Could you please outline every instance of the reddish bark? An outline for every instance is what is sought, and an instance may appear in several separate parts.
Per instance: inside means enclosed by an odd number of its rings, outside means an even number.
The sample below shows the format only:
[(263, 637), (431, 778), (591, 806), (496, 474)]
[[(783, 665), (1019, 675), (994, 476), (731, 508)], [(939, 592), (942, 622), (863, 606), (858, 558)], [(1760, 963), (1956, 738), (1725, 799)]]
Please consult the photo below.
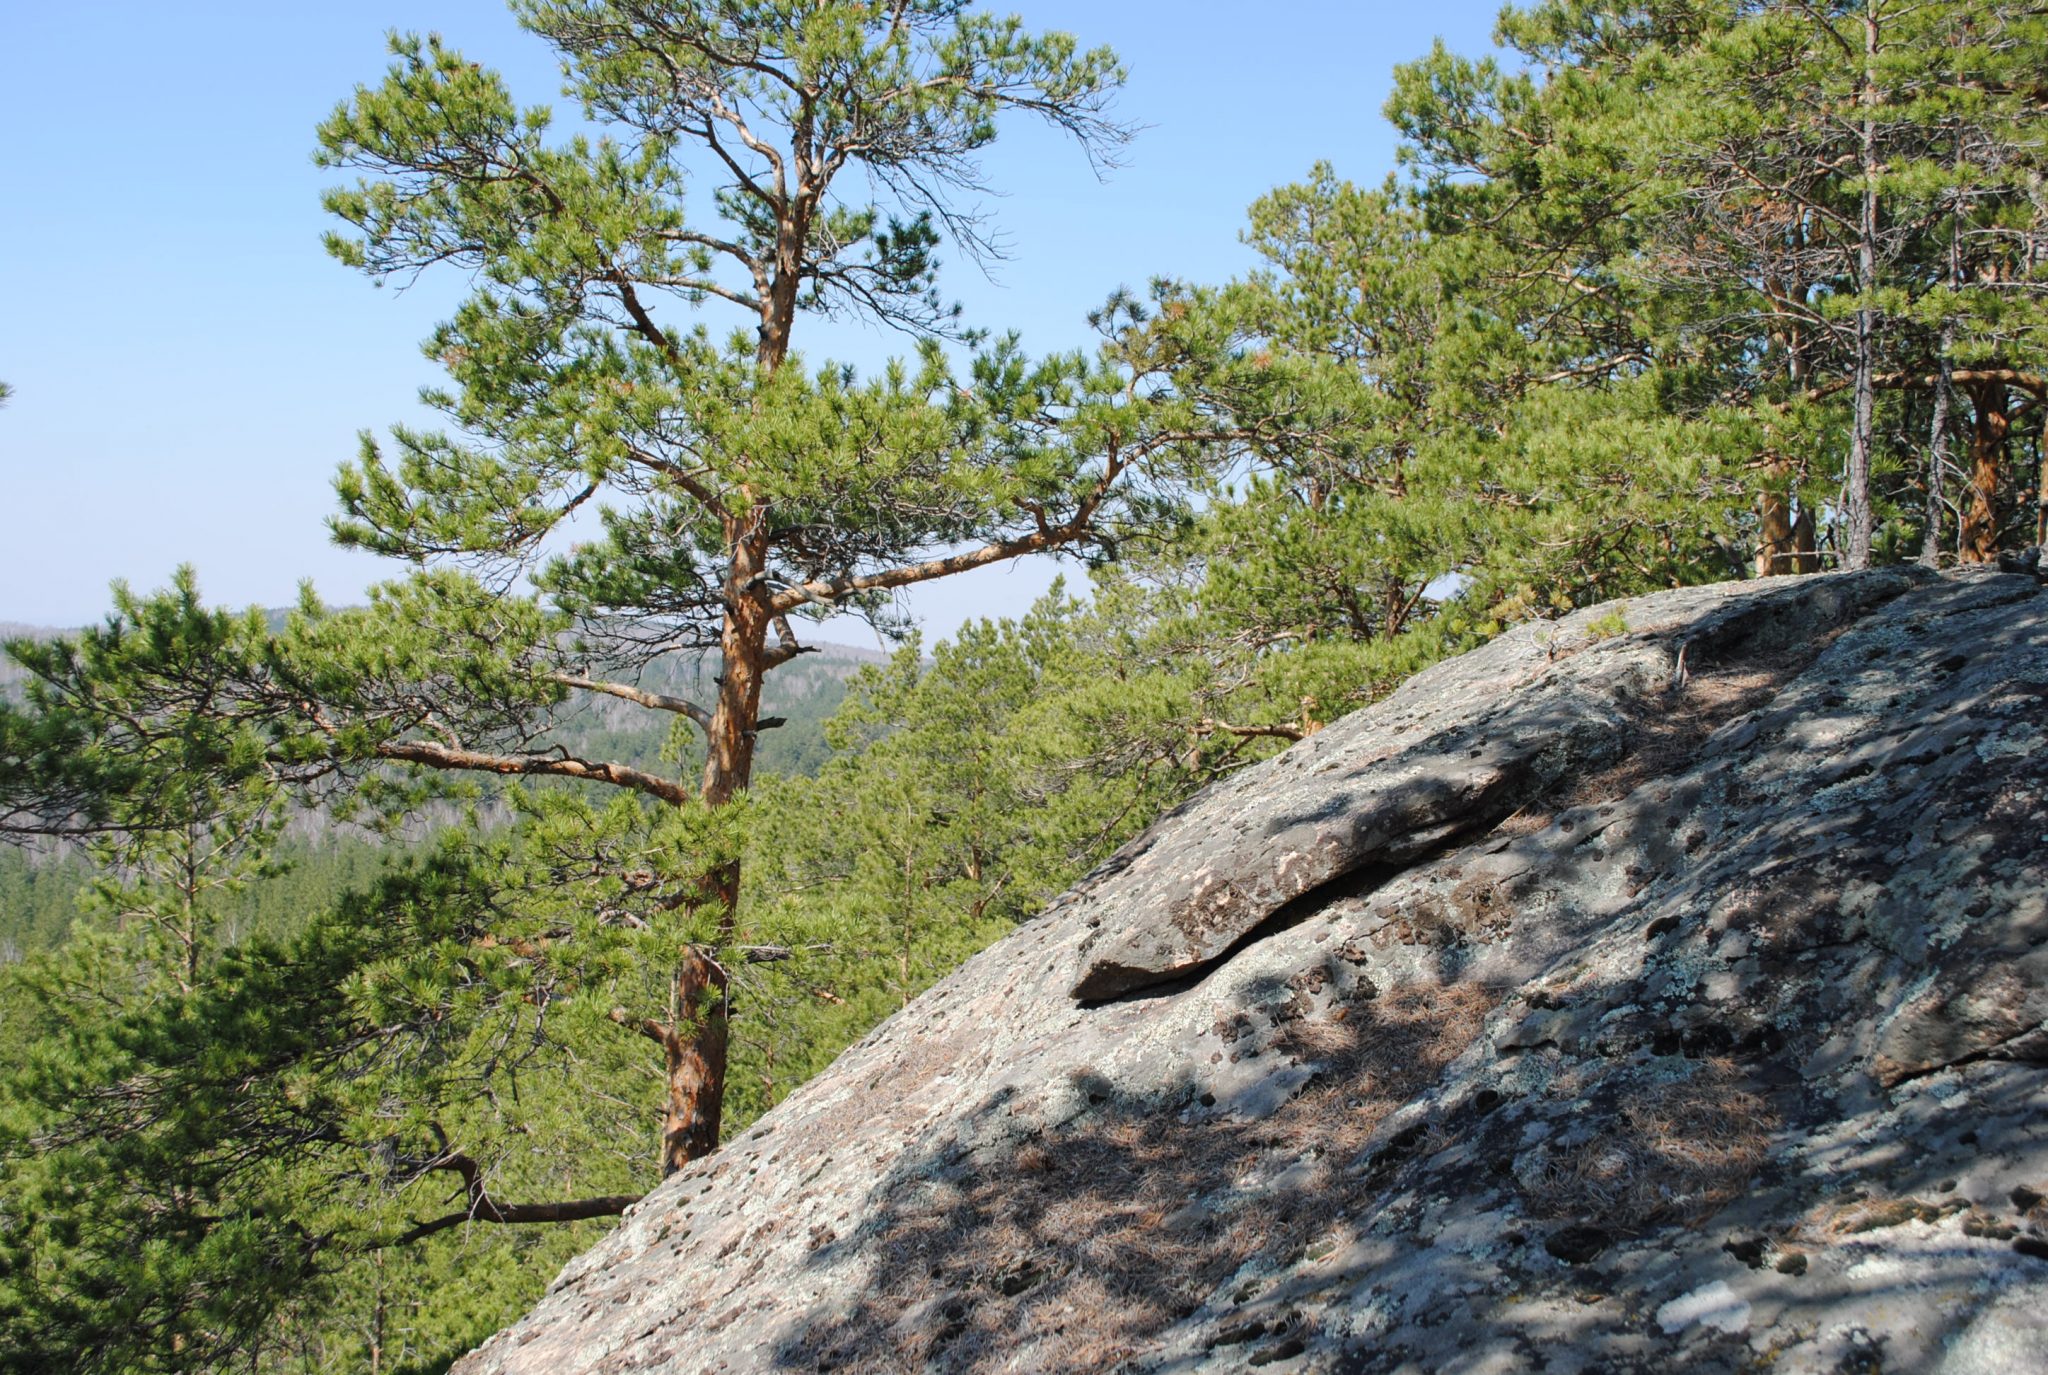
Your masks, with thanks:
[(1791, 571), (1800, 574), (1819, 572), (1820, 567), (1816, 519), (1811, 507), (1802, 505), (1793, 525)]
[(1759, 577), (1812, 573), (1819, 568), (1813, 512), (1796, 502), (1793, 491), (1794, 471), (1791, 462), (1783, 456), (1771, 455), (1766, 458), (1767, 485), (1759, 497), (1760, 527), (1755, 571)]
[(766, 534), (752, 533), (735, 540), (725, 590), (727, 609), (721, 634), (718, 693), (706, 731), (707, 754), (700, 795), (704, 804), (714, 807), (725, 805), (748, 787), (756, 740), (758, 712), (767, 658), (767, 636), (774, 614), (760, 579), (767, 560)]
[(660, 1038), (665, 1054), (667, 1093), (661, 1139), (661, 1164), (664, 1177), (715, 1151), (719, 1141), (729, 1042), (728, 974), (716, 960), (694, 947), (684, 952), (674, 973), (672, 1019)]
[(1792, 572), (1789, 562), (1791, 556), (1793, 524), (1792, 500), (1788, 492), (1768, 488), (1759, 495), (1760, 525), (1755, 570), (1758, 577), (1766, 577)]
[(1987, 563), (1995, 561), (2006, 514), (2001, 490), (2007, 460), (2010, 425), (2008, 389), (2003, 382), (1972, 383), (1965, 388), (1974, 408), (1971, 434), (1969, 488), (1962, 515), (1959, 556), (1963, 563)]

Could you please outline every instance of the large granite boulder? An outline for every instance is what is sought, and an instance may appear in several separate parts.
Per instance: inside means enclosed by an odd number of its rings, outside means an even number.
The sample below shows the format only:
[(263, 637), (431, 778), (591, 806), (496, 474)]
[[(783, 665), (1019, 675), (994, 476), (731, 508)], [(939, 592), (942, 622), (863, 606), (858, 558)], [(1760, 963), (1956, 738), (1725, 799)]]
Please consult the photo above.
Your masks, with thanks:
[(1675, 590), (1520, 628), (1199, 796), (1155, 826), (1048, 911), (893, 1018), (720, 1153), (655, 1190), (604, 1243), (568, 1267), (535, 1312), (461, 1363), (461, 1372), (1050, 1371), (2039, 1371), (2048, 1367), (2048, 596), (2031, 577), (1890, 571)]

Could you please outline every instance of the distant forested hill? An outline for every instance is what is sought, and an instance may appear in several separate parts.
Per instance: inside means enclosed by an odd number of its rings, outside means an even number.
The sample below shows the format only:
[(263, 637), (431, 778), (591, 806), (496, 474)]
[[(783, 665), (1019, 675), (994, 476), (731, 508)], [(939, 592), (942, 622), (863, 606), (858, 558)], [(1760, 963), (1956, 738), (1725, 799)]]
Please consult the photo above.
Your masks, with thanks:
[[(756, 771), (787, 776), (814, 774), (830, 753), (821, 727), (845, 696), (845, 681), (862, 666), (883, 664), (887, 657), (882, 651), (825, 643), (772, 673), (766, 683), (763, 714), (784, 719), (786, 724), (764, 734)], [(649, 769), (658, 764), (668, 739), (667, 722), (657, 715), (617, 699), (598, 698), (573, 705), (553, 738), (566, 749), (582, 756), (609, 758)], [(718, 668), (715, 654), (673, 654), (654, 661), (637, 676), (639, 686), (670, 695), (708, 695)], [(0, 639), (58, 637), (69, 631), (23, 623), (0, 622)], [(18, 693), (26, 675), (17, 663), (0, 653), (0, 694)], [(282, 623), (285, 611), (267, 612), (273, 623)], [(694, 745), (684, 742), (685, 759)]]
[[(763, 716), (784, 718), (786, 724), (762, 734), (756, 772), (786, 776), (814, 774), (830, 754), (822, 725), (844, 700), (846, 681), (863, 666), (883, 664), (887, 656), (878, 651), (827, 643), (772, 672), (765, 683)], [(615, 698), (595, 697), (579, 703), (554, 736), (567, 750), (582, 757), (610, 759), (652, 769), (657, 766), (669, 733), (659, 715)], [(638, 686), (666, 694), (708, 701), (717, 671), (717, 656), (676, 654), (657, 660), (638, 676)], [(701, 759), (701, 735), (684, 721), (684, 755), (692, 764)]]
[[(64, 633), (49, 628), (11, 622), (0, 622), (0, 639), (44, 638)], [(0, 653), (0, 694), (10, 694), (17, 690), (19, 685), (26, 675), (19, 665), (6, 655)]]
[[(283, 878), (256, 885), (236, 900), (240, 909), (233, 923), (241, 934), (287, 932), (346, 888), (363, 882), (410, 848), (382, 844), (353, 828), (337, 827), (315, 815), (293, 826), (278, 855), (288, 871)], [(847, 679), (864, 666), (881, 664), (887, 656), (878, 651), (828, 643), (775, 671), (764, 692), (764, 714), (785, 719), (785, 724), (763, 735), (758, 774), (809, 777), (831, 756), (823, 725), (845, 698)], [(0, 844), (0, 966), (62, 943), (80, 911), (79, 898), (96, 873), (88, 856), (76, 846), (18, 847)], [(573, 705), (552, 736), (568, 752), (690, 777), (701, 759), (701, 744), (693, 728), (671, 749), (667, 722), (660, 715), (615, 699), (598, 698)], [(639, 686), (670, 695), (706, 694), (717, 671), (716, 656), (677, 654), (656, 661), (638, 676)], [(18, 695), (27, 676), (17, 663), (0, 654), (0, 695)], [(67, 631), (0, 621), (0, 638), (53, 638)]]

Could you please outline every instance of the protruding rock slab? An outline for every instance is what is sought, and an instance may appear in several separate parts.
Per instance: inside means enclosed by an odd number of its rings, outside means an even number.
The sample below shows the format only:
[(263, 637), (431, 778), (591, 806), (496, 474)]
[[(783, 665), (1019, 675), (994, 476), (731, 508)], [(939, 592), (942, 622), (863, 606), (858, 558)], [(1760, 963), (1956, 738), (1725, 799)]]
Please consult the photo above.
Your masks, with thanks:
[[(462, 1375), (1087, 1370), (1238, 1372), (1921, 1370), (1990, 1375), (2039, 1369), (2048, 1266), (2048, 596), (2030, 578), (1886, 573), (1743, 584), (1662, 594), (1519, 630), (1192, 802), (1059, 903), (884, 1025), (722, 1152), (658, 1188), (607, 1241), (568, 1268), (536, 1311), (460, 1364)], [(1232, 913), (1196, 941), (1171, 914)], [(1547, 756), (1537, 719), (1583, 744)], [(1077, 1003), (1077, 985), (1144, 995)]]
[(1587, 774), (1627, 750), (1631, 718), (1657, 707), (1674, 682), (1737, 658), (1781, 675), (1862, 610), (1904, 590), (1910, 574), (1883, 574), (1749, 597), (1672, 621), (1671, 608), (1697, 606), (1697, 595), (1641, 599), (1619, 616), (1628, 631), (1600, 638), (1603, 622), (1582, 617), (1552, 629), (1530, 628), (1488, 648), (1486, 670), (1474, 676), (1474, 658), (1418, 678), (1388, 702), (1343, 719), (1295, 749), (1209, 790), (1139, 839), (1086, 896), (1087, 921), (1107, 913), (1072, 992), (1083, 1000), (1101, 1000), (1182, 977), (1211, 962), (1288, 903), (1337, 880), (1393, 872), (1483, 831), (1553, 789), (1569, 773)]

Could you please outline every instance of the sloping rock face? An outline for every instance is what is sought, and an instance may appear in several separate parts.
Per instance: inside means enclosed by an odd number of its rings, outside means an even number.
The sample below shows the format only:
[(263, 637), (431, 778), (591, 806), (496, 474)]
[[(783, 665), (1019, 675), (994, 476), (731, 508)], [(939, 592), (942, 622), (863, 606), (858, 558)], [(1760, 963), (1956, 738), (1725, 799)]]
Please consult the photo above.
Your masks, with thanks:
[(2048, 597), (2031, 577), (1882, 572), (1678, 590), (1518, 629), (1184, 805), (1057, 904), (884, 1025), (721, 1153), (667, 1183), (559, 1280), (535, 1312), (461, 1363), (462, 1372), (1131, 1371), (2040, 1371), (2048, 1359)]

